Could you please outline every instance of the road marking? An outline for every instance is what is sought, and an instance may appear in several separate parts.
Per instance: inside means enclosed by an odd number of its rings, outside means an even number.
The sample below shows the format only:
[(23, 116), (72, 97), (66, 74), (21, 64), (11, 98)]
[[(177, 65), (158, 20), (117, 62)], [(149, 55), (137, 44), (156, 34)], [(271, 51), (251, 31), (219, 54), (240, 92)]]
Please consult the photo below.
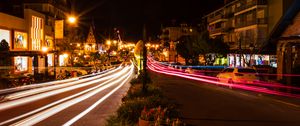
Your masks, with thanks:
[(282, 100), (272, 99), (273, 101), (287, 105), (292, 106), (298, 108), (300, 107), (300, 105), (295, 104), (283, 101)]

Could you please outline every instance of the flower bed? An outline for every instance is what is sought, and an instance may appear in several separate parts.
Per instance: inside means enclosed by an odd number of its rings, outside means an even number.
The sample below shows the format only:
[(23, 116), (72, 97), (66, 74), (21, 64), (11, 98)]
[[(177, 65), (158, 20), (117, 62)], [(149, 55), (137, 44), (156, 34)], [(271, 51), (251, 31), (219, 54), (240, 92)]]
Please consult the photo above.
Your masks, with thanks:
[(177, 126), (183, 124), (179, 120), (179, 113), (176, 108), (177, 108), (175, 104), (170, 103), (165, 97), (163, 97), (162, 93), (159, 88), (152, 84), (147, 84), (147, 93), (142, 92), (142, 86), (141, 81), (137, 80), (131, 81), (131, 86), (126, 96), (124, 96), (122, 100), (123, 102), (117, 111), (116, 115), (111, 117), (107, 121), (107, 126), (124, 125), (134, 125), (155, 126), (153, 125)]

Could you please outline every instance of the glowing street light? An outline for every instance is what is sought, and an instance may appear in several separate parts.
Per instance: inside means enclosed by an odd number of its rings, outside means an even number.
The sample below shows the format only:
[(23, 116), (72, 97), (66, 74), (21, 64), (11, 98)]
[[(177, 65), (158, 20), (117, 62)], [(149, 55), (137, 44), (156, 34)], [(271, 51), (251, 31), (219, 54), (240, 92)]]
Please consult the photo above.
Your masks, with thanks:
[(68, 22), (72, 24), (76, 23), (76, 18), (74, 16), (70, 16), (68, 19)]
[(64, 55), (63, 53), (63, 57), (67, 58), (68, 56), (68, 54), (66, 52)]
[(48, 47), (42, 47), (42, 52), (46, 53), (48, 51)]
[(106, 43), (107, 45), (111, 45), (111, 41), (109, 40), (107, 40)]

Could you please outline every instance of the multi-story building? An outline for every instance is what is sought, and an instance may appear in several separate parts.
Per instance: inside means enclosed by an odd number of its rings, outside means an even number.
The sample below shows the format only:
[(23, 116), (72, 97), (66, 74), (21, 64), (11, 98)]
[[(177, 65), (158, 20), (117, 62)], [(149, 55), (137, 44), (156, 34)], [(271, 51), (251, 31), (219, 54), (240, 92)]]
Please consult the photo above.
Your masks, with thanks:
[(196, 28), (196, 27), (189, 26), (186, 24), (182, 24), (178, 27), (166, 27), (162, 29), (162, 34), (160, 37), (162, 41), (163, 39), (163, 43), (169, 43), (169, 48), (165, 48), (163, 54), (160, 59), (164, 61), (173, 62), (180, 62), (184, 63), (183, 58), (180, 57), (179, 58), (175, 49), (176, 48), (176, 44), (179, 38), (183, 36), (191, 36), (199, 34)]
[[(0, 22), (0, 33), (1, 31), (0, 40), (4, 39), (9, 43), (10, 49), (10, 54), (12, 57), (13, 64), (9, 64), (14, 66), (12, 72), (15, 73), (32, 72), (35, 74), (40, 73), (47, 70), (43, 69), (54, 65), (54, 43), (55, 37), (54, 33), (55, 31), (54, 27), (56, 19), (65, 19), (67, 13), (69, 15), (67, 3), (69, 3), (65, 0), (41, 0), (37, 2), (36, 0), (5, 0), (0, 2), (0, 6), (6, 9), (0, 9), (1, 13), (0, 14), (1, 21)], [(46, 50), (48, 52), (45, 54)]]
[[(293, 0), (234, 0), (226, 3), (223, 7), (209, 14), (204, 17), (208, 25), (208, 29), (211, 37), (213, 38), (218, 37), (222, 38), (224, 42), (230, 46), (230, 49), (233, 54), (229, 56), (229, 66), (243, 66), (263, 64), (275, 64), (273, 61), (273, 56), (267, 55), (251, 55), (257, 53), (264, 53), (260, 51), (267, 43), (269, 35), (273, 30), (277, 23)], [(248, 65), (244, 62), (248, 60), (249, 64)]]
[(44, 25), (45, 16), (40, 13), (30, 9), (24, 9), (24, 18), (21, 18), (10, 15), (4, 13), (0, 13), (1, 21), (0, 20), (1, 34), (3, 34), (0, 39), (8, 42), (10, 49), (10, 53), (12, 60), (12, 64), (7, 64), (8, 66), (13, 65), (13, 70), (10, 72), (15, 73), (32, 72), (33, 66), (35, 67), (34, 72), (42, 71), (39, 69), (35, 69), (44, 67), (46, 62), (45, 55), (42, 49), (45, 45), (45, 23)]

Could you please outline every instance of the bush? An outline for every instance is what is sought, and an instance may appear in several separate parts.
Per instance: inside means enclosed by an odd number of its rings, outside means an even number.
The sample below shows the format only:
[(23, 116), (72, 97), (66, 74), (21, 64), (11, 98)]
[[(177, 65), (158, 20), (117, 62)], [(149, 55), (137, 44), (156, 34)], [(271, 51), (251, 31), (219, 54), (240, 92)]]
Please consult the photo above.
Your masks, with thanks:
[(127, 120), (122, 120), (124, 119), (119, 118), (116, 116), (110, 116), (107, 121), (106, 126), (126, 126), (133, 125), (133, 124), (128, 122)]
[(171, 121), (179, 117), (179, 113), (177, 109), (176, 110), (177, 105), (173, 104), (172, 104), (164, 97), (163, 96), (161, 91), (159, 88), (152, 84), (147, 84), (147, 92), (143, 92), (142, 90), (141, 77), (132, 80), (131, 83), (132, 84), (126, 96), (122, 98), (123, 103), (122, 104), (117, 111), (117, 115), (112, 117), (107, 120), (107, 125), (109, 126), (118, 125), (136, 125), (141, 115), (143, 109), (146, 108), (155, 108), (159, 107), (166, 108), (169, 110), (165, 113), (167, 117)]

